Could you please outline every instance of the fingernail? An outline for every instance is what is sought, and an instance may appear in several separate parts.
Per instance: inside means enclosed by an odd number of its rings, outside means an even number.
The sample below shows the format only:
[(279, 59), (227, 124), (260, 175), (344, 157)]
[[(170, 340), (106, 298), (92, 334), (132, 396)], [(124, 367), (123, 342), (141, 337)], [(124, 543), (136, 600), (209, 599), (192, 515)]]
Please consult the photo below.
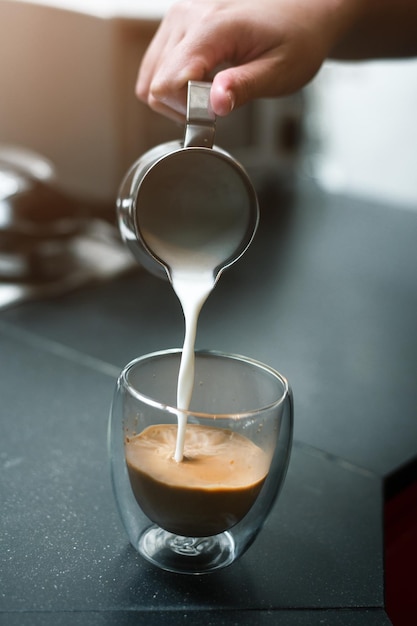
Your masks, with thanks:
[(227, 91), (227, 96), (229, 100), (230, 106), (230, 112), (232, 112), (235, 106), (235, 97), (233, 93), (229, 91)]
[(217, 102), (217, 115), (225, 116), (232, 112), (235, 106), (235, 99), (234, 94), (230, 91), (223, 91), (220, 98)]

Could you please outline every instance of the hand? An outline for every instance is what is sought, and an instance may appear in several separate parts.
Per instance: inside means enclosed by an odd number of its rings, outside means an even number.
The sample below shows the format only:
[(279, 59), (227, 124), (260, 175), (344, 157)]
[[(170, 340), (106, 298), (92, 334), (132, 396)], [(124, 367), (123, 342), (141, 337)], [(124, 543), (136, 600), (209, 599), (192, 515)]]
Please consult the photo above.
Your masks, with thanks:
[(211, 104), (216, 115), (224, 116), (248, 101), (260, 97), (274, 97), (295, 92), (312, 79), (335, 43), (349, 23), (359, 0), (225, 0), (182, 0), (172, 6), (168, 11), (142, 60), (136, 88), (137, 97), (148, 104), (151, 108), (174, 119), (183, 120), (186, 110), (187, 83), (190, 79), (212, 81)]

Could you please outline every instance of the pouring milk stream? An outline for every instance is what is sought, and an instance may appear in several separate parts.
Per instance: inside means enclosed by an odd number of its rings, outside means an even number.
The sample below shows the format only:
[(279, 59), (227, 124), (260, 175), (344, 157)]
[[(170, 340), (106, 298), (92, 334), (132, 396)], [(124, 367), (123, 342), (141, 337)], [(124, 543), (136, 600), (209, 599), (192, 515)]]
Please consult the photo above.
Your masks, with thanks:
[(119, 226), (123, 238), (141, 263), (156, 273), (167, 275), (181, 304), (185, 321), (185, 334), (177, 387), (178, 428), (174, 460), (182, 462), (187, 418), (184, 412), (189, 410), (194, 382), (194, 348), (199, 314), (206, 300), (213, 289), (222, 271), (240, 257), (252, 241), (258, 222), (259, 212), (256, 194), (246, 172), (228, 153), (213, 145), (215, 126), (215, 117), (210, 106), (210, 83), (190, 82), (188, 87), (187, 123), (183, 142), (169, 142), (151, 150), (135, 163), (125, 178), (118, 199)]

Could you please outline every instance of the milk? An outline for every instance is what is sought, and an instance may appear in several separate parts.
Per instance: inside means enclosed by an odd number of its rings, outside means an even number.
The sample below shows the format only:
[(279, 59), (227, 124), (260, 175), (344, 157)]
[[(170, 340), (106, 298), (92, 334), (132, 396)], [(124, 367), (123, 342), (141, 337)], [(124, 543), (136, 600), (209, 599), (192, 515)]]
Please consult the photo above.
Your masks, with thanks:
[[(185, 322), (185, 334), (179, 373), (177, 391), (177, 408), (181, 410), (188, 410), (192, 394), (194, 379), (194, 353), (198, 319), (201, 308), (214, 287), (215, 283), (213, 271), (199, 272), (192, 271), (184, 272), (178, 272), (172, 271), (172, 283), (175, 292), (180, 301), (183, 310)], [(178, 431), (174, 459), (178, 462), (182, 462), (183, 456), (186, 422), (186, 415), (178, 412)]]
[(182, 462), (187, 421), (186, 415), (182, 411), (187, 411), (190, 404), (194, 381), (194, 354), (198, 320), (201, 309), (216, 284), (220, 267), (231, 258), (240, 245), (244, 234), (245, 223), (236, 219), (231, 220), (225, 211), (221, 214), (213, 210), (213, 220), (208, 224), (207, 220), (199, 227), (195, 226), (194, 231), (189, 233), (187, 238), (183, 232), (176, 231), (172, 220), (168, 229), (167, 222), (159, 226), (159, 236), (144, 228), (143, 235), (149, 246), (164, 262), (170, 270), (171, 283), (182, 307), (185, 323), (185, 334), (179, 373), (177, 391), (178, 431), (174, 459), (178, 462)]

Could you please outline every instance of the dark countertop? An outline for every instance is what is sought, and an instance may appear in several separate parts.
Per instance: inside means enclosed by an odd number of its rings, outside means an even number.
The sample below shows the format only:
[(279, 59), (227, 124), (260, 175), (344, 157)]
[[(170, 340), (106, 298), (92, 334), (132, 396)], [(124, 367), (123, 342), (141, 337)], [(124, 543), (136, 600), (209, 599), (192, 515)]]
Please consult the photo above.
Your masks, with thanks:
[(0, 623), (10, 625), (64, 625), (196, 624), (381, 625), (390, 624), (384, 606), (383, 518), (384, 489), (415, 478), (417, 458), (417, 332), (417, 212), (322, 193), (309, 184), (262, 206), (261, 227), (247, 255), (223, 275), (201, 314), (197, 347), (241, 353), (271, 364), (289, 378), (295, 397), (295, 442), (285, 487), (262, 533), (244, 557), (230, 568), (209, 576), (186, 577), (162, 572), (143, 561), (129, 544), (119, 519), (111, 490), (106, 445), (107, 419), (117, 373), (129, 361), (140, 354), (183, 344), (182, 312), (169, 284), (138, 268), (115, 279), (94, 284), (58, 297), (23, 304), (0, 312), (1, 377), (0, 384), (2, 435), (0, 442), (1, 482)]

